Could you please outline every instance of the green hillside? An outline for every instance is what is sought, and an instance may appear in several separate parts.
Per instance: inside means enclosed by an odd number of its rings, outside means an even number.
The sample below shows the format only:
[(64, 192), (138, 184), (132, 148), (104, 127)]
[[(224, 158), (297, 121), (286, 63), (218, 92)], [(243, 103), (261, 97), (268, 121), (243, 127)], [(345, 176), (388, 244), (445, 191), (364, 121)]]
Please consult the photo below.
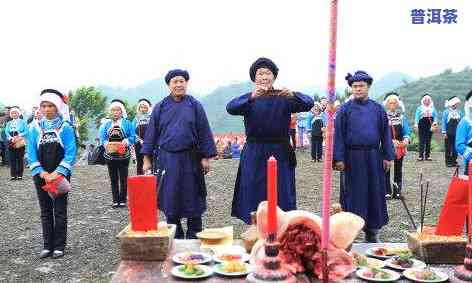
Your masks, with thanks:
[(208, 95), (200, 99), (206, 111), (211, 127), (215, 133), (219, 133), (238, 132), (236, 133), (244, 132), (243, 120), (241, 116), (231, 116), (226, 111), (226, 106), (229, 101), (234, 98), (249, 92), (253, 89), (253, 84), (249, 81), (241, 83), (236, 83), (218, 88)]
[[(438, 75), (433, 76), (416, 80), (394, 90), (399, 93), (405, 105), (410, 124), (413, 124), (414, 120), (414, 114), (420, 102), (421, 98), (425, 93), (429, 93), (432, 97), (440, 118), (444, 109), (444, 104), (446, 99), (452, 96), (458, 96), (464, 103), (465, 96), (472, 88), (472, 71), (469, 67), (462, 71), (454, 73), (452, 70), (447, 70)], [(460, 107), (463, 108), (463, 102)], [(383, 99), (382, 95), (379, 99)]]

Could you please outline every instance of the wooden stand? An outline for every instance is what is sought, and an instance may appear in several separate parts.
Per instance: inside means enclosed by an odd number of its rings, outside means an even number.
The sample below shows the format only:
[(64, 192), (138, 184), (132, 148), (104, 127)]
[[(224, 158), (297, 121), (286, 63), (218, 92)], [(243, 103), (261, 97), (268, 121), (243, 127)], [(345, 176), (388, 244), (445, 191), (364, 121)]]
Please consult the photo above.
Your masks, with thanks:
[(144, 261), (162, 261), (166, 259), (172, 247), (175, 235), (176, 227), (174, 224), (167, 224), (167, 229), (164, 228), (154, 232), (130, 232), (130, 225), (124, 228), (117, 236), (121, 241), (121, 260)]

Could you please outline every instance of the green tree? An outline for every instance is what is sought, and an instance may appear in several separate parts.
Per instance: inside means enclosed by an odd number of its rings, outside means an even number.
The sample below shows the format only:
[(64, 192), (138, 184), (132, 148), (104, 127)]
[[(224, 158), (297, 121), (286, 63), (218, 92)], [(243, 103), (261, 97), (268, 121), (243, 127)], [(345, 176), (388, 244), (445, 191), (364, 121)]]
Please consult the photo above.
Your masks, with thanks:
[(80, 124), (79, 133), (81, 141), (84, 141), (88, 139), (88, 135), (89, 127), (94, 124), (97, 128), (100, 124), (100, 120), (106, 115), (105, 111), (106, 103), (107, 98), (98, 90), (93, 87), (94, 86), (88, 87), (83, 86), (73, 91), (69, 98), (70, 106), (75, 112), (79, 120)]

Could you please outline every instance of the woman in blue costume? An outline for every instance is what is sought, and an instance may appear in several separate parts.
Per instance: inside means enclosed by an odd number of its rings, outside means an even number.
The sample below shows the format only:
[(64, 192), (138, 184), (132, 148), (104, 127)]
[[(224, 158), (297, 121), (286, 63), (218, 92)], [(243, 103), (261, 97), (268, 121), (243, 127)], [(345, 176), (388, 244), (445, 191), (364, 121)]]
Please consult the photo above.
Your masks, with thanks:
[(437, 126), (437, 115), (432, 98), (429, 94), (424, 94), (421, 100), (421, 105), (417, 107), (415, 114), (415, 131), (417, 131), (419, 140), (419, 154), (418, 161), (433, 161), (430, 157), (432, 136), (434, 131)]
[(56, 90), (52, 89), (46, 89), (41, 92), (40, 99), (40, 107), (43, 117), (39, 122), (37, 126), (33, 126), (29, 128), (27, 149), (30, 167), (39, 202), (41, 217), (43, 236), (43, 249), (40, 253), (40, 259), (51, 256), (55, 258), (62, 257), (66, 246), (67, 230), (67, 213), (68, 193), (52, 198), (42, 188), (47, 182), (51, 182), (62, 175), (70, 181), (73, 166), (76, 159), (76, 151), (77, 151), (75, 134), (71, 125), (63, 120), (63, 116), (61, 115), (66, 107), (63, 94)]
[(464, 111), (465, 115), (464, 116), (459, 123), (457, 127), (456, 135), (455, 144), (456, 149), (459, 154), (462, 155), (464, 162), (464, 172), (466, 176), (468, 173), (468, 164), (472, 159), (472, 90), (467, 94), (464, 107)]
[(22, 180), (24, 168), (24, 161), (25, 147), (15, 147), (14, 145), (18, 142), (26, 137), (28, 129), (26, 122), (20, 118), (21, 114), (20, 109), (16, 106), (14, 106), (9, 109), (11, 120), (6, 123), (5, 133), (6, 139), (9, 143), (8, 150), (9, 151), (11, 180)]
[(394, 184), (393, 191), (390, 179), (392, 169), (386, 172), (386, 198), (399, 198), (401, 197), (403, 173), (402, 172), (404, 155), (406, 155), (406, 149), (409, 143), (411, 131), (409, 127), (404, 105), (397, 93), (393, 92), (387, 94), (384, 103), (386, 110), (395, 151), (394, 170), (393, 186)]
[(364, 71), (357, 71), (354, 75), (348, 74), (346, 79), (353, 92), (353, 98), (341, 106), (336, 115), (335, 125), (333, 158), (336, 170), (344, 171), (344, 188), (342, 192), (342, 206), (345, 211), (354, 213), (362, 217), (366, 224), (364, 228), (366, 242), (379, 242), (378, 234), (381, 227), (388, 223), (388, 217), (385, 196), (385, 172), (389, 170), (394, 157), (392, 140), (386, 112), (381, 104), (369, 99), (368, 94), (373, 78)]
[(130, 158), (130, 148), (135, 144), (135, 130), (133, 125), (127, 118), (127, 112), (123, 100), (115, 99), (111, 101), (109, 108), (111, 119), (106, 121), (100, 129), (100, 141), (106, 150), (108, 142), (117, 142), (122, 143), (124, 150), (123, 152), (109, 152), (105, 151), (104, 155), (106, 160), (111, 184), (112, 196), (113, 200), (112, 207), (114, 208), (126, 206), (127, 198), (127, 184), (128, 170)]
[(458, 107), (461, 101), (458, 97), (452, 96), (445, 102), (446, 109), (443, 113), (442, 124), (442, 133), (444, 137), (445, 151), (445, 162), (447, 167), (454, 167), (458, 165), (457, 160), (458, 155), (455, 149), (455, 143), (456, 133), (457, 127), (460, 121), (463, 117), (462, 111), (458, 109)]
[(239, 115), (244, 116), (244, 122), (247, 141), (242, 151), (235, 186), (232, 208), (232, 215), (250, 224), (251, 220), (250, 213), (257, 210), (259, 203), (267, 199), (267, 161), (270, 156), (274, 156), (277, 160), (278, 174), (278, 206), (283, 210), (287, 211), (296, 209), (295, 169), (296, 163), (295, 154), (289, 140), (289, 130), (291, 113), (305, 112), (310, 110), (314, 103), (312, 98), (306, 95), (286, 89), (274, 90), (273, 85), (278, 73), (278, 67), (268, 58), (259, 58), (252, 65), (250, 69), (250, 78), (255, 84), (255, 89), (252, 93), (248, 93), (234, 99), (227, 104), (227, 112), (232, 115)]
[(143, 168), (143, 156), (140, 151), (141, 151), (142, 146), (144, 139), (147, 127), (149, 123), (151, 111), (151, 102), (144, 98), (143, 98), (138, 101), (136, 117), (135, 116), (134, 124), (136, 137), (135, 150), (136, 158), (137, 162), (136, 167), (137, 171), (137, 175), (144, 175)]

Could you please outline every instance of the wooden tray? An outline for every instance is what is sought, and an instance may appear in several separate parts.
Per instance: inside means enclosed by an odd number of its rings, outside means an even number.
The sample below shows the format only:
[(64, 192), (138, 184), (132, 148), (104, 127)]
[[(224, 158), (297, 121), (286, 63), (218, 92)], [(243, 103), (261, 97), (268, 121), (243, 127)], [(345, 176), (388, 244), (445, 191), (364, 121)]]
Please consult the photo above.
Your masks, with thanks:
[(164, 229), (160, 229), (156, 232), (146, 232), (142, 233), (138, 232), (130, 232), (130, 225), (124, 228), (116, 237), (120, 239), (120, 252), (122, 260), (147, 261), (162, 261), (166, 259), (172, 247), (175, 235), (176, 225), (172, 224), (167, 224), (167, 231)]

